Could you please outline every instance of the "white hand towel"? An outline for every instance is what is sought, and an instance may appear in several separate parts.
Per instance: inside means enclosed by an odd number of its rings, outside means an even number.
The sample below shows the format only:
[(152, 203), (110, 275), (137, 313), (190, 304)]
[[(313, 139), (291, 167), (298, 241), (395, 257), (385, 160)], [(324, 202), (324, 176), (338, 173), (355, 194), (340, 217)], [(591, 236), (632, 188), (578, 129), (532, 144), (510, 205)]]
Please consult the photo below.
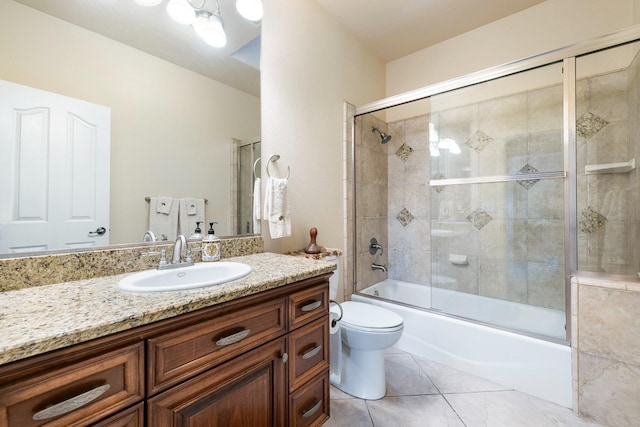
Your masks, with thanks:
[(253, 230), (254, 234), (258, 234), (261, 230), (260, 225), (261, 227), (260, 219), (261, 221), (261, 210), (262, 206), (261, 199), (261, 179), (256, 177), (254, 181), (253, 198)]
[(291, 236), (291, 226), (290, 207), (287, 192), (287, 186), (288, 182), (287, 178), (279, 178), (269, 177), (265, 193), (264, 219), (268, 220), (271, 239), (273, 239)]
[[(202, 226), (205, 221), (205, 204), (204, 199), (187, 198), (179, 200), (179, 234), (181, 234), (188, 238), (192, 234), (193, 234), (197, 225), (196, 222), (200, 222), (203, 230), (207, 227)], [(189, 212), (195, 212), (196, 212), (192, 214)]]
[(186, 198), (188, 199), (185, 199), (186, 207), (186, 214), (189, 215), (195, 215), (198, 213), (198, 209), (199, 199), (190, 198)]
[(174, 200), (170, 197), (160, 197), (156, 198), (158, 199), (156, 210), (155, 210), (157, 213), (169, 215), (173, 201)]
[[(149, 229), (157, 236), (158, 240), (175, 240), (178, 232), (178, 215), (179, 205), (178, 201), (165, 197), (151, 197), (149, 211)], [(161, 210), (168, 212), (166, 213), (160, 213)], [(162, 202), (166, 205), (161, 206)]]

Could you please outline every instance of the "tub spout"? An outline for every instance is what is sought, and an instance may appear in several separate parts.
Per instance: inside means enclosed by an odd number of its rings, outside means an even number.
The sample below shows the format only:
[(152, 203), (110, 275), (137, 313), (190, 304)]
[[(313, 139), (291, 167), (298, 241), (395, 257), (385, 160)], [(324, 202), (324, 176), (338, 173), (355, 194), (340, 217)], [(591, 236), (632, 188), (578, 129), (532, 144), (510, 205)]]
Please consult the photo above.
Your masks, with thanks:
[(384, 272), (387, 272), (387, 270), (386, 266), (378, 264), (373, 263), (371, 267), (372, 270), (380, 270)]

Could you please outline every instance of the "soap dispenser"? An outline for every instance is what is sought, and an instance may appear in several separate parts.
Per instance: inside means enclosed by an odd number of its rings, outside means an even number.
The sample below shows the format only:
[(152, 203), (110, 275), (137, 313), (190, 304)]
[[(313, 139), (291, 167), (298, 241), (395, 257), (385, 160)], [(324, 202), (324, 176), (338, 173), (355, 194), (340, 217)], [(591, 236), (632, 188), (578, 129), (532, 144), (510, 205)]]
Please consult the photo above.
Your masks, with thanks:
[(218, 222), (210, 222), (210, 228), (207, 233), (207, 234), (202, 240), (202, 261), (206, 262), (213, 261), (220, 261), (220, 238), (216, 236), (212, 226)]
[(193, 234), (188, 238), (191, 240), (202, 241), (203, 238), (200, 226), (200, 222), (196, 222), (196, 227)]

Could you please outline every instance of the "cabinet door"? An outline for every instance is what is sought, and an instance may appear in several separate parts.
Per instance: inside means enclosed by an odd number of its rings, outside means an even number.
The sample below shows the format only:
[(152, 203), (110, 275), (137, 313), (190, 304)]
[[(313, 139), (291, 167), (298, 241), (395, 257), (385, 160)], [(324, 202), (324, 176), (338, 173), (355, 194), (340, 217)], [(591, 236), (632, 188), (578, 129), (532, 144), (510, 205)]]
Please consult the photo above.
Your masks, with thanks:
[(282, 337), (261, 346), (249, 352), (162, 393), (150, 399), (148, 403), (148, 424), (157, 427), (218, 427), (237, 426), (266, 427), (285, 425), (287, 393), (286, 384), (286, 364), (282, 357), (287, 347), (286, 338)]

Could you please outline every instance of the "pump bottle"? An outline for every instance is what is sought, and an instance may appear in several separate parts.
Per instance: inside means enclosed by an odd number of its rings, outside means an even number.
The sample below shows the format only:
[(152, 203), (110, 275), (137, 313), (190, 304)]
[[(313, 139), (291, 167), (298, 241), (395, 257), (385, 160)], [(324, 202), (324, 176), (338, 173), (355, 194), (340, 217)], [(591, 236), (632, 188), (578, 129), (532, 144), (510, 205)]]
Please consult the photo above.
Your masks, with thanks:
[(217, 222), (210, 222), (210, 228), (207, 232), (207, 235), (203, 237), (202, 242), (202, 261), (207, 262), (216, 261), (220, 261), (220, 238), (216, 236), (214, 231), (213, 226)]

